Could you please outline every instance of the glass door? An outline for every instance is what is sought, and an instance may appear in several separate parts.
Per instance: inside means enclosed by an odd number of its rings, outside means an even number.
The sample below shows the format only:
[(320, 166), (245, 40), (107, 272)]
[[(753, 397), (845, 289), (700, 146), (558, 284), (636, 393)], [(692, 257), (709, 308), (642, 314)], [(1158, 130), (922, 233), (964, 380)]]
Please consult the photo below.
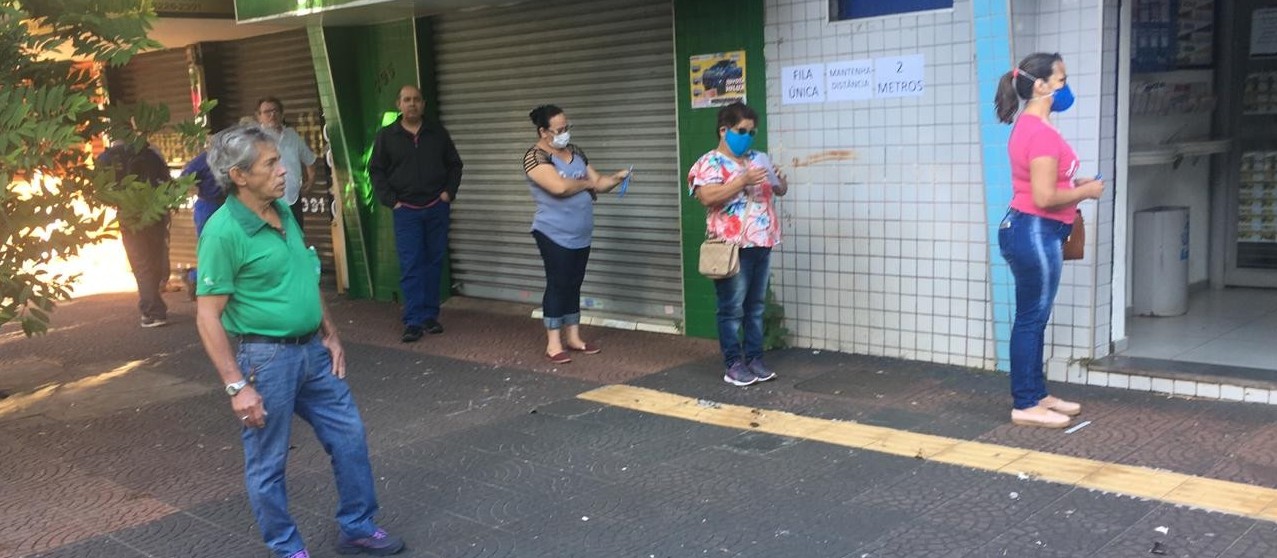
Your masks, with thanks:
[(1224, 280), (1229, 286), (1277, 287), (1277, 0), (1238, 0), (1227, 3), (1220, 22), (1226, 27), (1224, 71), (1220, 81), (1223, 100), (1225, 136), (1231, 138), (1231, 148), (1224, 158), (1230, 193), (1228, 223), (1228, 254)]

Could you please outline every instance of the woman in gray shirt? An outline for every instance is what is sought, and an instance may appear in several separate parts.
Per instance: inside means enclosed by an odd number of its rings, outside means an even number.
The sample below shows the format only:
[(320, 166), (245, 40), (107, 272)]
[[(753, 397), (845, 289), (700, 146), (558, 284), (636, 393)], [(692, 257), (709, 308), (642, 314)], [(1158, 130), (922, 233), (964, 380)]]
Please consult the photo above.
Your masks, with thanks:
[(598, 193), (611, 191), (625, 179), (630, 171), (624, 170), (603, 177), (590, 165), (586, 156), (576, 145), (569, 143), (571, 126), (565, 113), (555, 105), (542, 105), (531, 111), (530, 118), (535, 126), (539, 141), (525, 153), (524, 169), (536, 208), (531, 230), (544, 262), (546, 281), (542, 309), (547, 334), (546, 357), (557, 365), (572, 362), (568, 351), (595, 354), (601, 351), (597, 346), (587, 343), (580, 337), (580, 292), (589, 256), (593, 227), (593, 205)]

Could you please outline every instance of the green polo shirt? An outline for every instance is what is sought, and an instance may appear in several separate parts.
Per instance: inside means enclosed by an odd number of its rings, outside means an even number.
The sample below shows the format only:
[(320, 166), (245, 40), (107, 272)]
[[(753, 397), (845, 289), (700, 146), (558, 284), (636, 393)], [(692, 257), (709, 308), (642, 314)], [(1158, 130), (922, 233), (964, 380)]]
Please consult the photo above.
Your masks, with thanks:
[(207, 222), (198, 242), (198, 278), (197, 295), (229, 295), (221, 320), (226, 331), (233, 335), (261, 335), (279, 337), (298, 336), (317, 331), (323, 318), (319, 288), (320, 264), (316, 251), (305, 246), (300, 229), (288, 207), (278, 200), (273, 203), (283, 226), (284, 233), (270, 226), (234, 196), (229, 196), (224, 204)]

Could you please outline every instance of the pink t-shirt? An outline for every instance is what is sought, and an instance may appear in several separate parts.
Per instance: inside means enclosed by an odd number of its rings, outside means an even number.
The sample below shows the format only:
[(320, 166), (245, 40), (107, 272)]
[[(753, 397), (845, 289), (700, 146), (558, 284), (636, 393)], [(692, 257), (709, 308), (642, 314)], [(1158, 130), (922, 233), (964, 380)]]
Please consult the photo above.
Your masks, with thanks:
[(1040, 118), (1023, 113), (1017, 120), (1011, 133), (1008, 149), (1012, 171), (1013, 195), (1010, 207), (1019, 211), (1071, 224), (1075, 220), (1076, 204), (1051, 210), (1045, 210), (1036, 206), (1033, 200), (1030, 176), (1030, 161), (1040, 157), (1054, 157), (1058, 162), (1057, 189), (1071, 189), (1075, 186), (1073, 181), (1079, 165), (1077, 155), (1056, 129)]

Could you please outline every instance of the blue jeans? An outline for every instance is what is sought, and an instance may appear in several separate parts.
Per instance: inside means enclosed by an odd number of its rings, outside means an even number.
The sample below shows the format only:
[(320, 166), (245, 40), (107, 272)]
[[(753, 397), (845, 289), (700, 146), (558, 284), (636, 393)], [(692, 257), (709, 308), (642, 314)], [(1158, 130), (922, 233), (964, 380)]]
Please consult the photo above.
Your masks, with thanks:
[(440, 201), (430, 207), (419, 209), (404, 207), (392, 210), (397, 253), (401, 270), (400, 287), (403, 298), (403, 323), (408, 326), (422, 326), (428, 320), (438, 319), (439, 313), (442, 269), (447, 248), (450, 219), (450, 204)]
[[(762, 357), (764, 337), (763, 320), (769, 276), (769, 265), (771, 248), (757, 247), (739, 249), (740, 272), (731, 278), (715, 280), (718, 307), (717, 312), (718, 336), (725, 366), (729, 368), (738, 361), (749, 362)], [(743, 326), (743, 345), (741, 332)]]
[(542, 257), (546, 275), (546, 287), (544, 292), (542, 308), (544, 326), (549, 330), (558, 330), (565, 326), (578, 325), (580, 321), (580, 293), (590, 253), (590, 246), (580, 249), (570, 249), (561, 246), (544, 234), (534, 230), (532, 234), (537, 244)]
[(288, 556), (304, 548), (304, 543), (288, 510), (285, 472), (288, 456), (293, 413), (308, 422), (331, 459), (339, 498), (336, 518), (342, 533), (348, 537), (360, 538), (369, 536), (377, 529), (372, 517), (378, 510), (364, 426), (346, 382), (333, 375), (331, 355), (317, 337), (306, 345), (287, 345), (267, 343), (244, 343), (238, 348), (237, 362), (262, 398), (267, 415), (264, 428), (244, 428), (242, 434), (245, 456), (245, 475), (248, 496), (258, 525), (266, 543), (277, 556)]
[(1059, 221), (1024, 213), (1011, 209), (1001, 223), (999, 230), (999, 244), (1002, 255), (1007, 262), (1014, 277), (1016, 297), (1015, 317), (1010, 340), (1011, 388), (1015, 409), (1026, 409), (1036, 406), (1040, 400), (1048, 395), (1044, 375), (1044, 354), (1045, 332), (1060, 283), (1063, 261), (1062, 245), (1071, 232), (1071, 225)]
[[(193, 217), (197, 240), (202, 233), (203, 228), (211, 217), (221, 206), (222, 202), (201, 198), (197, 198), (193, 205)], [(188, 280), (192, 283), (196, 282), (197, 274), (197, 269), (193, 267), (188, 270)]]

